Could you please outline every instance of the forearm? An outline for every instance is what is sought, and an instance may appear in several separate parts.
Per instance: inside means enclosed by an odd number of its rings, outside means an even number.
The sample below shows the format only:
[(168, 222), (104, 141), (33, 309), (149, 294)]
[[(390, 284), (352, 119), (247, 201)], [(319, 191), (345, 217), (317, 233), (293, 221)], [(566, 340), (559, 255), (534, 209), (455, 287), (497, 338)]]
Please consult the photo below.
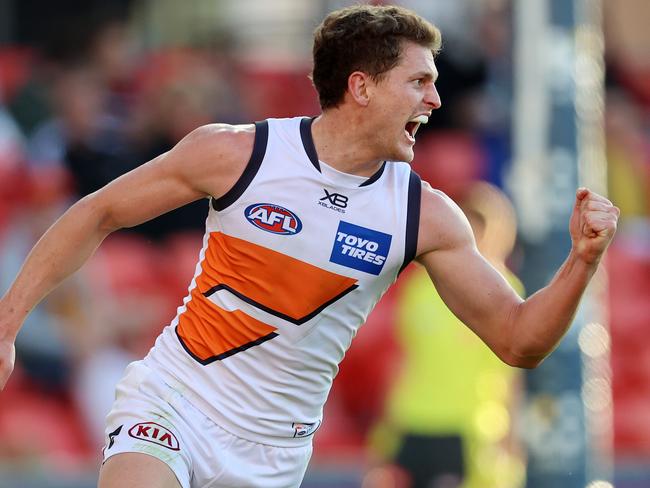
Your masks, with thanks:
[(82, 266), (112, 229), (105, 225), (106, 219), (103, 213), (93, 202), (90, 197), (76, 203), (46, 232), (30, 252), (13, 284), (0, 301), (0, 338), (14, 338), (28, 313), (54, 288)]
[(571, 325), (581, 298), (591, 278), (597, 269), (598, 263), (589, 264), (577, 257), (575, 253), (571, 252), (566, 260), (555, 275), (551, 283), (515, 307), (510, 317), (511, 347), (517, 365), (525, 367), (533, 367), (540, 363), (557, 345)]

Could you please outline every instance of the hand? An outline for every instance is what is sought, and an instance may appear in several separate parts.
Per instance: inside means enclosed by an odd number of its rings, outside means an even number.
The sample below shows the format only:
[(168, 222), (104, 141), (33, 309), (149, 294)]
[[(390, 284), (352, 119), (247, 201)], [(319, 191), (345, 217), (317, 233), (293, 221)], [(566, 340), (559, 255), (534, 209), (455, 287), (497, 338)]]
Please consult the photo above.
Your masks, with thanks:
[(608, 199), (585, 188), (579, 188), (576, 192), (576, 200), (569, 226), (574, 253), (586, 263), (591, 264), (597, 263), (613, 238), (617, 225), (620, 210), (611, 203)]
[(0, 390), (4, 389), (5, 386), (14, 368), (15, 360), (15, 348), (13, 340), (5, 339), (0, 340)]

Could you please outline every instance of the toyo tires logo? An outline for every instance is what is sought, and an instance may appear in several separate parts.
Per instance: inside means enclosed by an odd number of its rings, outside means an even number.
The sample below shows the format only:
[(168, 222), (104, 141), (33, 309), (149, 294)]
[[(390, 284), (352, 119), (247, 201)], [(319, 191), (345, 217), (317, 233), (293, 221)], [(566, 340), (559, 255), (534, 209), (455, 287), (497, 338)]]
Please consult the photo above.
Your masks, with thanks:
[(259, 203), (248, 206), (245, 210), (245, 216), (250, 223), (259, 228), (268, 232), (281, 235), (296, 235), (302, 228), (302, 223), (295, 213), (285, 208), (278, 205), (267, 203)]
[(330, 262), (372, 274), (379, 275), (388, 257), (392, 239), (392, 235), (346, 222), (340, 221), (333, 245)]

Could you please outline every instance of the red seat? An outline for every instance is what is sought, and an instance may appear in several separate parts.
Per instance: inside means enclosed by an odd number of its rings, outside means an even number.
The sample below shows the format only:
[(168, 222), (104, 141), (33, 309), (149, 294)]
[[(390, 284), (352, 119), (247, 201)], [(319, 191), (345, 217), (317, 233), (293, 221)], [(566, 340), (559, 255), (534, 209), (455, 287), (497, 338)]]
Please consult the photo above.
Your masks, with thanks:
[(59, 395), (44, 393), (28, 385), (17, 370), (17, 375), (13, 376), (8, 385), (8, 391), (3, 392), (3, 398), (0, 404), (0, 457), (16, 461), (24, 460), (37, 461), (47, 466), (55, 466), (57, 470), (74, 469), (87, 465), (92, 458), (98, 456), (101, 446), (89, 446), (88, 439), (74, 407), (63, 392)]
[(615, 241), (608, 253), (607, 266), (609, 277), (609, 302), (611, 342), (612, 388), (614, 407), (614, 444), (617, 457), (637, 457), (650, 455), (650, 426), (647, 422), (648, 405), (650, 405), (650, 299), (650, 255), (634, 252), (624, 234), (620, 242)]
[(29, 48), (14, 46), (5, 46), (0, 49), (0, 97), (5, 101), (10, 99), (27, 80), (31, 71), (34, 58), (33, 52)]
[(272, 117), (290, 117), (302, 115), (315, 115), (320, 112), (315, 91), (309, 80), (305, 75), (305, 71), (302, 67), (291, 69), (261, 67), (254, 65), (243, 66), (240, 83), (242, 91), (245, 95), (243, 101), (246, 105), (247, 113), (256, 120)]

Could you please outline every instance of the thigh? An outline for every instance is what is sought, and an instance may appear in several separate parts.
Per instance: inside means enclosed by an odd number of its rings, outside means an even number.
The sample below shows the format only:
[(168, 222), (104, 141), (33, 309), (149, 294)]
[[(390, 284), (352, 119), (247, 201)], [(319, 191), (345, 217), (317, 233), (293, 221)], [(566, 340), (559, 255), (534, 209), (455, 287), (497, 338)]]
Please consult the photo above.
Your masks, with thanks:
[[(119, 476), (127, 476), (133, 483), (125, 486), (141, 487), (154, 486), (169, 486), (189, 488), (192, 468), (192, 454), (193, 449), (191, 432), (194, 427), (185, 416), (177, 400), (179, 394), (160, 381), (152, 371), (141, 363), (133, 363), (127, 369), (127, 373), (116, 389), (116, 399), (107, 417), (106, 428), (106, 443), (102, 452), (103, 456), (102, 478), (108, 487), (119, 487)], [(169, 472), (173, 473), (171, 479), (179, 481), (172, 485), (147, 483), (148, 476), (153, 476), (152, 480), (165, 480)]]
[(182, 488), (176, 476), (169, 466), (157, 458), (146, 454), (129, 452), (115, 455), (109, 458), (102, 466), (99, 477), (98, 488)]

